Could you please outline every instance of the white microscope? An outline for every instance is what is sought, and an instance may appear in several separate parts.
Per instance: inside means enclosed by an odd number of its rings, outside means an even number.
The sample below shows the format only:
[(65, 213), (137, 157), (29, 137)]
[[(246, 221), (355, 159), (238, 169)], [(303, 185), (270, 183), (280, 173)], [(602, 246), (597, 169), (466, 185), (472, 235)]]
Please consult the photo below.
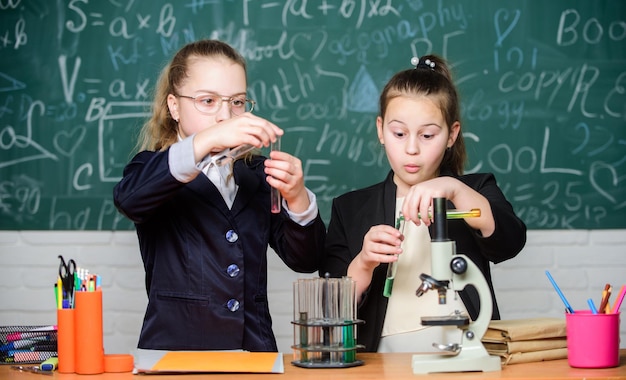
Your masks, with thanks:
[(490, 356), (482, 344), (481, 340), (488, 327), (492, 314), (492, 298), (488, 284), (479, 268), (466, 255), (456, 254), (456, 243), (448, 238), (448, 234), (445, 198), (435, 198), (433, 206), (433, 224), (431, 241), (432, 267), (432, 276), (422, 273), (419, 278), (423, 281), (415, 293), (419, 297), (431, 289), (437, 290), (440, 304), (446, 304), (446, 289), (451, 289), (456, 292), (463, 290), (468, 284), (475, 287), (479, 295), (480, 307), (479, 315), (475, 321), (471, 321), (469, 317), (465, 315), (423, 317), (421, 321), (422, 325), (433, 326), (455, 326), (462, 330), (461, 343), (446, 344), (433, 343), (433, 347), (440, 349), (442, 354), (414, 354), (412, 358), (412, 368), (414, 374), (421, 374), (438, 372), (491, 371), (497, 371), (501, 369), (500, 357)]

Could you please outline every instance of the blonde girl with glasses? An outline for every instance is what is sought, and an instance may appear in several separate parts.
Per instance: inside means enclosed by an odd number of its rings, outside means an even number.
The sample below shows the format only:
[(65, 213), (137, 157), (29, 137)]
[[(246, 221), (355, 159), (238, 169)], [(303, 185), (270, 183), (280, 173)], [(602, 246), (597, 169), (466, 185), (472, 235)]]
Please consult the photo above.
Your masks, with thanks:
[[(114, 188), (114, 202), (119, 211), (135, 223), (144, 269), (148, 302), (138, 344), (143, 349), (178, 350), (220, 350), (277, 351), (267, 299), (267, 250), (270, 246), (288, 267), (297, 272), (311, 273), (317, 270), (325, 236), (325, 226), (319, 215), (315, 195), (304, 186), (301, 160), (285, 152), (271, 151), (269, 159), (253, 152), (219, 166), (216, 161), (238, 146), (267, 147), (283, 135), (283, 130), (269, 121), (252, 114), (254, 102), (246, 96), (246, 65), (244, 59), (228, 44), (215, 40), (202, 40), (185, 45), (164, 69), (156, 85), (152, 116), (143, 127), (138, 145), (140, 151), (124, 169), (123, 178)], [(270, 212), (270, 187), (277, 188), (282, 196), (281, 213)]]

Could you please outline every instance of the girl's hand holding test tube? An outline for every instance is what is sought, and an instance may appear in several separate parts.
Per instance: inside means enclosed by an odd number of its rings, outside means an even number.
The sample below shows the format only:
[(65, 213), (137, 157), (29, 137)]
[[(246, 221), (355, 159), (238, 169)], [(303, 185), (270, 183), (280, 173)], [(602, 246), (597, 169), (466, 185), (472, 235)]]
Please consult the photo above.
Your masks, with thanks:
[[(393, 284), (397, 270), (398, 261), (393, 261), (388, 264), (387, 276), (383, 292), (384, 297), (390, 297), (392, 292)], [(460, 219), (474, 217), (480, 217), (481, 214), (480, 209), (472, 209), (468, 211), (463, 211), (452, 209), (446, 212), (447, 219)], [(400, 232), (403, 237), (404, 234), (405, 218), (401, 212), (396, 220), (395, 228)], [(433, 217), (429, 212), (429, 218)], [(421, 216), (418, 212), (418, 215), (421, 219)]]
[[(393, 261), (388, 264), (387, 276), (383, 291), (383, 295), (386, 297), (390, 297), (391, 295), (394, 280), (396, 275), (398, 261)], [(404, 225), (405, 221), (401, 212), (399, 216), (396, 220), (395, 228), (404, 236)]]
[[(310, 205), (310, 201), (309, 196), (304, 184), (304, 178), (301, 160), (294, 156), (286, 152), (281, 151), (277, 136), (277, 141), (272, 143), (269, 155), (269, 159), (265, 161), (265, 167), (266, 179), (270, 186), (278, 192), (272, 194), (272, 205), (275, 200), (279, 206), (281, 202), (279, 198), (283, 197), (291, 212), (298, 213), (306, 212)], [(280, 212), (280, 209), (273, 209), (273, 212)]]

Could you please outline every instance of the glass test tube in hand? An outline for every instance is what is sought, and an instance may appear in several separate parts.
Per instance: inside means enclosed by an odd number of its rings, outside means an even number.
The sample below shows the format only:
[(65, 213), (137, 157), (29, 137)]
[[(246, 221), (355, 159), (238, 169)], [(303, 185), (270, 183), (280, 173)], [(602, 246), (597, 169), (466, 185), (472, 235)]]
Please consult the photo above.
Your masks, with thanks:
[[(391, 296), (394, 281), (397, 270), (397, 260), (389, 263), (387, 273), (386, 280), (384, 285), (383, 294), (386, 298)], [(401, 212), (396, 221), (395, 228), (400, 231), (401, 234), (404, 234), (404, 228), (405, 220)]]
[(253, 145), (245, 144), (232, 149), (226, 154), (218, 158), (215, 162), (217, 166), (222, 166), (227, 164), (241, 157), (255, 148)]
[[(271, 191), (270, 195), (271, 199), (271, 213), (280, 213), (281, 209), (281, 195), (278, 189), (271, 187)], [(271, 144), (270, 151), (281, 151), (280, 142), (280, 138), (278, 135), (276, 141)]]

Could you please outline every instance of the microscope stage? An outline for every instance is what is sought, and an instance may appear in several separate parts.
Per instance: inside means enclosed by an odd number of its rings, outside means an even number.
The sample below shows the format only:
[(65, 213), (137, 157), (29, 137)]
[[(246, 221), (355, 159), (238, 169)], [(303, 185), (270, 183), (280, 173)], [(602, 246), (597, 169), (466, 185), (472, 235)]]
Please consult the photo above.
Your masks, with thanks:
[(421, 318), (421, 324), (425, 326), (465, 326), (469, 324), (470, 320), (468, 316), (450, 315), (452, 316), (429, 316)]

